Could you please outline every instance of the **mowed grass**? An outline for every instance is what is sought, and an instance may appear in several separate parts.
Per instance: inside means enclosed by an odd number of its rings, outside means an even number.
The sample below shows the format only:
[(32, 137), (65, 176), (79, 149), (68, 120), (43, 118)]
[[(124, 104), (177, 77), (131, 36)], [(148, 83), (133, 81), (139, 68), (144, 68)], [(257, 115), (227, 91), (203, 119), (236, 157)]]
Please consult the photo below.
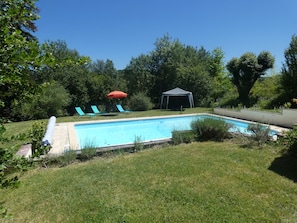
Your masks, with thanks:
[(138, 222), (284, 222), (296, 222), (297, 216), (297, 185), (291, 180), (278, 174), (270, 169), (276, 158), (280, 156), (278, 150), (281, 148), (267, 146), (262, 149), (245, 149), (232, 142), (217, 143), (213, 142), (196, 143), (148, 149), (132, 154), (121, 154), (107, 158), (96, 158), (88, 162), (68, 166), (63, 168), (35, 169), (24, 174), (21, 178), (21, 184), (18, 189), (10, 190), (0, 190), (0, 196), (4, 206), (13, 217), (3, 222)]

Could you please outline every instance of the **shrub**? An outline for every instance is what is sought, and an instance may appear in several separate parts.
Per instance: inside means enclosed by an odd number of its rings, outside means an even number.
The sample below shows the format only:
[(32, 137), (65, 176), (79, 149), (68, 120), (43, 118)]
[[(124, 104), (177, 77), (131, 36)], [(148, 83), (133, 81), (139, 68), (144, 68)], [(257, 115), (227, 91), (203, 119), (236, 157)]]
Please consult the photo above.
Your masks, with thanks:
[(134, 147), (131, 152), (136, 152), (144, 149), (144, 144), (142, 139), (141, 136), (135, 136), (134, 143)]
[(31, 146), (32, 152), (32, 157), (38, 157), (47, 153), (49, 149), (49, 146), (43, 146), (41, 142), (46, 130), (45, 128), (46, 126), (44, 122), (40, 121), (35, 121), (32, 126), (30, 130), (29, 135), (31, 141), (32, 147)]
[(26, 100), (22, 101), (16, 100), (13, 102), (12, 111), (12, 116), (17, 120), (43, 119), (52, 116), (62, 116), (68, 113), (63, 109), (71, 103), (71, 97), (69, 93), (65, 89), (65, 88), (58, 83), (54, 82), (44, 86), (43, 90), (40, 94), (36, 94), (31, 96), (30, 100)]
[(249, 124), (247, 130), (251, 132), (251, 138), (258, 143), (258, 146), (263, 144), (267, 142), (269, 140), (269, 136), (270, 128), (264, 126), (258, 123), (259, 124)]
[(72, 150), (70, 150), (66, 152), (61, 156), (57, 157), (57, 161), (58, 163), (61, 167), (66, 166), (70, 164), (75, 162), (77, 157), (76, 151)]
[[(2, 188), (15, 187), (19, 185), (18, 174), (19, 173), (27, 170), (27, 169), (32, 163), (28, 160), (23, 157), (18, 157), (14, 155), (13, 149), (5, 148), (1, 148), (0, 146), (0, 189)], [(3, 124), (1, 122), (0, 124), (0, 142), (8, 142), (9, 140), (5, 135), (6, 130)], [(1, 204), (0, 206), (0, 212), (1, 210)]]
[(83, 150), (82, 148), (80, 155), (77, 157), (82, 161), (86, 161), (92, 159), (96, 154), (96, 148), (84, 148)]
[(147, 96), (143, 93), (138, 93), (131, 96), (131, 97), (129, 101), (129, 106), (132, 110), (137, 111), (144, 111), (149, 110), (153, 108), (153, 104), (148, 96)]
[(176, 130), (172, 132), (172, 136), (173, 144), (178, 145), (176, 144), (186, 143), (190, 143), (194, 141), (195, 139), (195, 135), (193, 131), (191, 130), (185, 131), (187, 130), (182, 131), (178, 131)]
[(230, 136), (229, 129), (233, 126), (220, 119), (206, 118), (202, 120), (196, 120), (191, 123), (191, 127), (195, 134), (197, 140), (200, 141), (206, 141), (210, 140), (217, 141), (222, 141), (226, 138)]
[(27, 170), (27, 168), (31, 165), (30, 161), (23, 157), (15, 157), (11, 150), (7, 149), (0, 148), (0, 188), (16, 187), (19, 185), (18, 174), (16, 174)]
[(297, 129), (295, 129), (297, 128), (293, 129), (287, 132), (284, 138), (284, 140), (288, 148), (288, 153), (290, 153), (292, 155), (297, 155)]

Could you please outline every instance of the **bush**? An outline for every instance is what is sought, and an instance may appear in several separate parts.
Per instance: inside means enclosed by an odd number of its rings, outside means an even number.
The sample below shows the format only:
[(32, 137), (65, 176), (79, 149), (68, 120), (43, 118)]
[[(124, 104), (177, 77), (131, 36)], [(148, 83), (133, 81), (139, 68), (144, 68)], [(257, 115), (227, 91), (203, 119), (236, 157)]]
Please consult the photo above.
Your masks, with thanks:
[(63, 167), (73, 163), (76, 161), (77, 155), (75, 151), (74, 150), (70, 150), (66, 152), (61, 156), (57, 157), (57, 161), (60, 167)]
[(96, 148), (85, 148), (81, 150), (81, 152), (78, 157), (81, 161), (86, 161), (92, 159), (95, 155), (96, 157)]
[(149, 110), (153, 108), (153, 104), (148, 96), (147, 96), (143, 93), (139, 93), (132, 95), (129, 101), (129, 108), (135, 111), (144, 111)]
[(22, 171), (26, 171), (31, 164), (31, 162), (25, 158), (23, 157), (17, 157), (10, 151), (12, 150), (0, 148), (0, 188), (17, 187), (19, 184), (18, 174), (24, 172)]
[(297, 155), (297, 129), (295, 129), (297, 128), (293, 129), (287, 132), (284, 138), (284, 140), (288, 148), (288, 153), (292, 155)]
[(186, 131), (186, 130), (184, 131), (174, 131), (172, 132), (172, 136), (173, 144), (177, 145), (183, 143), (190, 143), (194, 141), (195, 139), (195, 135), (193, 131), (191, 130)]
[(70, 94), (66, 91), (64, 87), (57, 83), (54, 82), (46, 86), (40, 94), (32, 95), (30, 100), (23, 100), (25, 101), (15, 100), (12, 109), (12, 113), (13, 117), (17, 120), (43, 119), (51, 116), (55, 116), (59, 117), (67, 114), (67, 112), (63, 109), (70, 104), (71, 100)]
[(204, 118), (206, 119), (193, 121), (191, 124), (191, 127), (195, 134), (197, 140), (200, 141), (206, 141), (210, 140), (217, 141), (222, 141), (226, 138), (230, 137), (229, 129), (233, 126), (220, 119)]
[(260, 124), (249, 124), (248, 128), (246, 129), (251, 132), (252, 132), (251, 138), (258, 143), (258, 147), (259, 146), (265, 143), (269, 140), (269, 136), (270, 128), (268, 128)]
[(40, 155), (45, 155), (49, 150), (50, 149), (49, 146), (43, 146), (42, 143), (42, 139), (45, 133), (46, 129), (45, 127), (46, 127), (45, 123), (41, 121), (35, 121), (32, 126), (30, 130), (29, 135), (31, 141), (32, 147), (31, 146), (32, 154), (32, 158), (36, 157), (40, 157)]

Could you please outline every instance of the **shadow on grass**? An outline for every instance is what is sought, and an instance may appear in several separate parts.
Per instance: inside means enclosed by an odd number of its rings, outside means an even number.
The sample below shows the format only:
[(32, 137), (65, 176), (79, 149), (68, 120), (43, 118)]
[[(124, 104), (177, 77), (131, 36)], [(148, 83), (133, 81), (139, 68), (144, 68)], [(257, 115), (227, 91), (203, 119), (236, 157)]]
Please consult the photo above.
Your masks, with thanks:
[(285, 154), (282, 156), (277, 158), (272, 162), (270, 167), (268, 169), (276, 173), (289, 179), (295, 181), (293, 182), (297, 183), (297, 156), (293, 156), (289, 154)]

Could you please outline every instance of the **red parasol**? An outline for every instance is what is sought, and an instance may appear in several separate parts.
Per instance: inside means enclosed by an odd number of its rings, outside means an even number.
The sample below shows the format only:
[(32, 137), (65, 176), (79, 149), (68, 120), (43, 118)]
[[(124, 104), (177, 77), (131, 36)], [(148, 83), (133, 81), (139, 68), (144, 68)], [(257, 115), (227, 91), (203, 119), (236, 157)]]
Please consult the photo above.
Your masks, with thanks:
[(127, 93), (120, 91), (114, 91), (110, 92), (108, 95), (107, 93), (107, 98), (110, 98), (119, 99), (127, 97)]

